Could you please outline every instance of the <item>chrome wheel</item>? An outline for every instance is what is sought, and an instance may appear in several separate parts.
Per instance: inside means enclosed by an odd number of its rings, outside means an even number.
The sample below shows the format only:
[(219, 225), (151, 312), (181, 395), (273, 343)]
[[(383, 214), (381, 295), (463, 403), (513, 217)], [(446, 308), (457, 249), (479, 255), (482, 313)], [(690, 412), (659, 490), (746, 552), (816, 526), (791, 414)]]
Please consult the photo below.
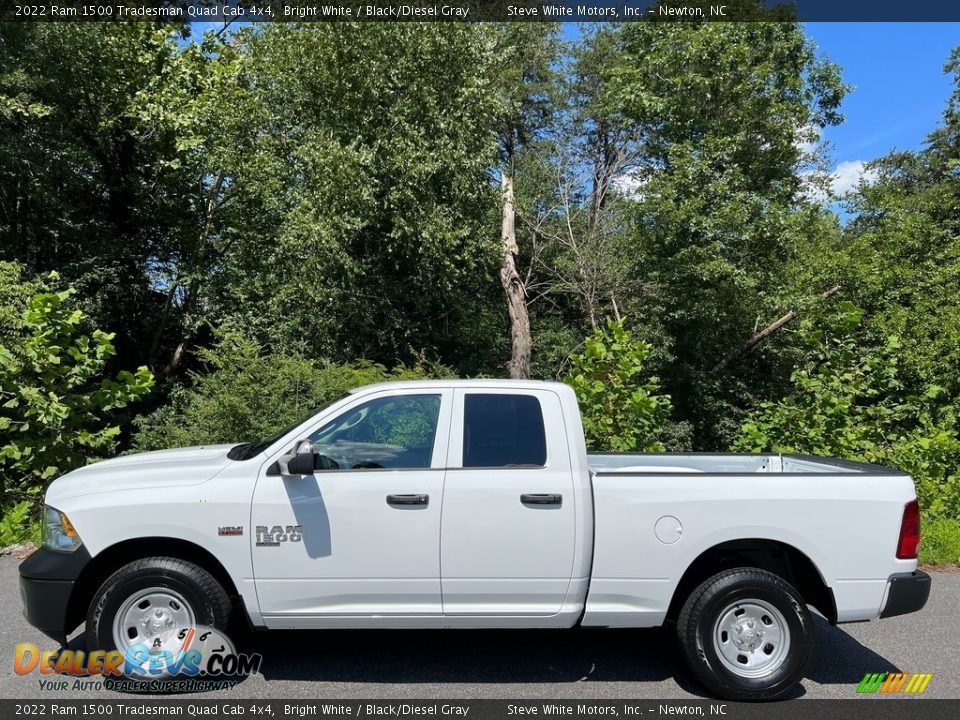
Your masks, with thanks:
[(714, 628), (714, 640), (719, 658), (728, 670), (741, 677), (748, 678), (762, 678), (775, 672), (787, 658), (790, 646), (790, 632), (784, 616), (770, 603), (757, 599), (748, 599), (728, 605), (720, 614)]
[(194, 627), (196, 623), (194, 610), (180, 593), (169, 588), (153, 587), (136, 592), (124, 601), (117, 612), (113, 626), (113, 638), (116, 648), (124, 653), (133, 646), (145, 644), (152, 656), (168, 652), (174, 657), (182, 648), (182, 638), (178, 637), (180, 630)]

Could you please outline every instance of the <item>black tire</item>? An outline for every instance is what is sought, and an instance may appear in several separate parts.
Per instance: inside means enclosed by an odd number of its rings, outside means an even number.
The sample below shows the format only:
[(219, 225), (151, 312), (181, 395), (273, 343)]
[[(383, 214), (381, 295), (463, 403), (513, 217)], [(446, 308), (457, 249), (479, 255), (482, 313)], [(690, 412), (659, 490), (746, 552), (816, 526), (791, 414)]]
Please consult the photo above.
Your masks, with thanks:
[[(685, 661), (698, 680), (719, 697), (730, 700), (763, 701), (779, 699), (791, 692), (804, 676), (813, 656), (815, 637), (811, 615), (799, 593), (781, 578), (769, 572), (754, 568), (737, 568), (716, 574), (699, 585), (686, 600), (677, 620), (677, 631)], [(763, 612), (763, 622), (784, 623), (790, 640), (778, 643), (782, 649), (766, 643), (755, 635), (754, 624), (746, 628), (737, 627), (734, 633), (725, 632), (720, 620), (738, 614), (741, 601), (756, 614), (757, 605), (750, 605), (751, 599), (774, 609), (773, 618)], [(719, 644), (736, 641), (761, 644), (749, 653), (734, 645), (724, 645), (727, 652), (737, 653), (736, 660), (724, 660)], [(757, 651), (771, 655), (778, 654), (771, 658), (757, 657), (761, 667), (755, 671), (746, 667)], [(773, 636), (777, 631), (771, 631), (755, 623), (757, 628)], [(734, 639), (733, 634), (740, 632), (750, 633), (749, 638), (741, 635)], [(760, 676), (746, 677), (741, 673), (758, 672)], [(735, 672), (732, 666), (742, 662), (744, 667)]]
[(101, 586), (92, 600), (86, 620), (86, 643), (88, 650), (117, 650), (113, 635), (114, 620), (124, 602), (138, 591), (156, 587), (171, 589), (180, 595), (191, 607), (196, 623), (222, 630), (227, 628), (231, 610), (231, 603), (228, 595), (220, 583), (207, 570), (187, 561), (166, 557), (150, 557), (131, 562), (113, 573)]

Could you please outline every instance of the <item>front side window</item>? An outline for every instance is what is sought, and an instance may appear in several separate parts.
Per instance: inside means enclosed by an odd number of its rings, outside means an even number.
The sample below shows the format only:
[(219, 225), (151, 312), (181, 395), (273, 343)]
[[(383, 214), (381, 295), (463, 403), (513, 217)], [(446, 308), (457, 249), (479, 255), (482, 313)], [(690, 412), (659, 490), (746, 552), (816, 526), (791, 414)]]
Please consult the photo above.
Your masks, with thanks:
[(402, 395), (371, 400), (347, 411), (313, 433), (310, 438), (318, 457), (318, 468), (333, 469), (417, 469), (430, 467), (436, 433), (441, 400), (440, 395)]
[(464, 404), (463, 467), (543, 467), (546, 461), (546, 444), (543, 415), (540, 403), (536, 397), (528, 395), (506, 394), (466, 394)]

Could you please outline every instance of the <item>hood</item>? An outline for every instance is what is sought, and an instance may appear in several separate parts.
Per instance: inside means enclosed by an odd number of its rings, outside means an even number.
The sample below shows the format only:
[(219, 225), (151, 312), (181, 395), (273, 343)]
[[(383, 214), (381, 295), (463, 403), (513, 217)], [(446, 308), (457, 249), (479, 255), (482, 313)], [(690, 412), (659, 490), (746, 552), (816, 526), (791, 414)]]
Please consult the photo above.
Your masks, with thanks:
[(47, 490), (46, 502), (56, 507), (57, 501), (70, 497), (94, 493), (114, 491), (130, 488), (177, 486), (198, 484), (207, 481), (232, 461), (228, 459), (227, 453), (235, 444), (190, 447), (148, 452), (118, 457), (88, 465), (68, 473), (54, 481)]

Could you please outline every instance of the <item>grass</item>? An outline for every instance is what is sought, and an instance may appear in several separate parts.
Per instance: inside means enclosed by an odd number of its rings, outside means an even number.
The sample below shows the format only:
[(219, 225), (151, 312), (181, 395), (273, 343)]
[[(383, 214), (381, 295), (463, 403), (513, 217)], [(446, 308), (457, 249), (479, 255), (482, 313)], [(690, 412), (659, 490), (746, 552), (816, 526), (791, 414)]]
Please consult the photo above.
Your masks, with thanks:
[(955, 565), (960, 564), (960, 520), (942, 518), (922, 522), (922, 540), (920, 548), (920, 562), (924, 564), (937, 565)]

